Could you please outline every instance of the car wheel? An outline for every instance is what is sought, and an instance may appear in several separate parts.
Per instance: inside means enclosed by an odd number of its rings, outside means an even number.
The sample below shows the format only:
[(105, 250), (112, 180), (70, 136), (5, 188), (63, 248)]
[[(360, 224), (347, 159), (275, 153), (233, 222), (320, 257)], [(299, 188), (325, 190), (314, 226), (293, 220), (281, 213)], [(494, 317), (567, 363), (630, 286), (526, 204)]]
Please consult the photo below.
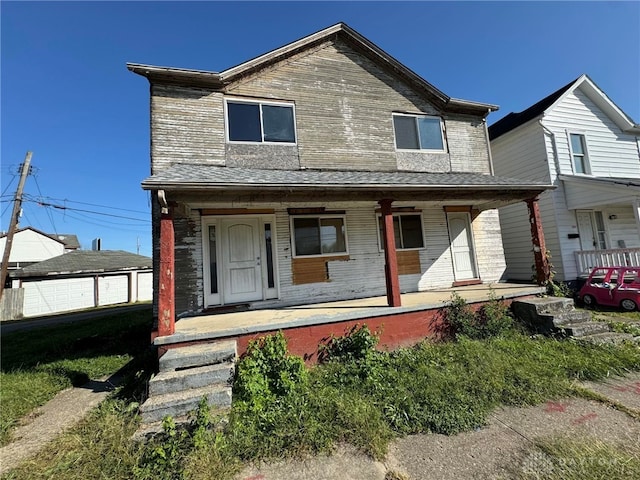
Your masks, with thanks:
[(583, 302), (585, 306), (590, 307), (594, 306), (596, 303), (595, 299), (592, 295), (586, 294), (585, 294), (582, 299)]
[(635, 302), (633, 300), (627, 299), (623, 299), (620, 304), (621, 308), (626, 311), (632, 311), (636, 310), (637, 306)]

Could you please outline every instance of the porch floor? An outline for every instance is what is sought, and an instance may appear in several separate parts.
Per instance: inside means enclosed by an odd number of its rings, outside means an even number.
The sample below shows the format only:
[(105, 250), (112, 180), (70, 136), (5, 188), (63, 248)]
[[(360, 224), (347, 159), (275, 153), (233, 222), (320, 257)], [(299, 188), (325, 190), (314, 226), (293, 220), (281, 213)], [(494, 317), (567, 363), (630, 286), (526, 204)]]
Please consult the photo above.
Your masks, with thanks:
[(277, 330), (310, 326), (438, 309), (449, 303), (452, 293), (456, 292), (470, 304), (488, 300), (492, 290), (499, 299), (509, 299), (540, 294), (545, 288), (529, 284), (496, 283), (492, 284), (482, 284), (401, 294), (402, 307), (388, 307), (386, 296), (372, 297), (352, 300), (226, 313), (206, 314), (183, 318), (176, 322), (174, 335), (155, 338), (154, 344), (159, 346), (180, 343), (204, 341)]

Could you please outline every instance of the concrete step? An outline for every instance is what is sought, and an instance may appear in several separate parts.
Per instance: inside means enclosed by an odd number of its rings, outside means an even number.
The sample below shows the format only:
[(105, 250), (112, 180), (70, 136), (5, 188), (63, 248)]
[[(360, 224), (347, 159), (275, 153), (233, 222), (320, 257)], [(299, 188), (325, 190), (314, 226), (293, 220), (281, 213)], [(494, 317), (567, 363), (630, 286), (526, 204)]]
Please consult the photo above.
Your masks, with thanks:
[(567, 336), (576, 337), (583, 337), (589, 335), (604, 333), (610, 333), (610, 327), (606, 323), (600, 322), (581, 322), (583, 323), (571, 324), (566, 324), (562, 325), (561, 329)]
[(577, 338), (576, 340), (598, 344), (620, 344), (629, 341), (633, 342), (640, 343), (640, 338), (634, 338), (632, 334), (613, 332), (607, 332), (605, 333), (599, 333), (588, 335), (581, 337)]
[(170, 349), (159, 360), (159, 371), (164, 372), (208, 365), (234, 360), (236, 357), (236, 342), (232, 340), (228, 341), (219, 341), (211, 343), (194, 345), (190, 346)]
[[(559, 297), (545, 297), (543, 298), (535, 298), (512, 302), (512, 310), (516, 316), (527, 323), (533, 325), (537, 325), (541, 323), (540, 316), (546, 316), (548, 321), (549, 316), (559, 314), (563, 312), (569, 312), (574, 310), (574, 303), (572, 299)], [(543, 325), (546, 320), (542, 320)]]
[(208, 386), (189, 390), (150, 397), (140, 408), (140, 412), (143, 423), (150, 423), (160, 421), (167, 415), (174, 417), (181, 417), (196, 409), (201, 399), (206, 396), (208, 404), (212, 407), (231, 407), (232, 392), (231, 387), (216, 385), (214, 386)]
[(181, 391), (203, 387), (207, 385), (231, 385), (234, 370), (234, 366), (232, 362), (226, 362), (215, 364), (175, 371), (176, 370), (161, 372), (153, 377), (149, 382), (149, 395), (154, 396)]
[(566, 312), (562, 312), (555, 315), (541, 315), (541, 318), (545, 317), (549, 317), (549, 318), (554, 327), (560, 327), (567, 324), (575, 324), (593, 321), (590, 313), (586, 311), (582, 310), (574, 310)]

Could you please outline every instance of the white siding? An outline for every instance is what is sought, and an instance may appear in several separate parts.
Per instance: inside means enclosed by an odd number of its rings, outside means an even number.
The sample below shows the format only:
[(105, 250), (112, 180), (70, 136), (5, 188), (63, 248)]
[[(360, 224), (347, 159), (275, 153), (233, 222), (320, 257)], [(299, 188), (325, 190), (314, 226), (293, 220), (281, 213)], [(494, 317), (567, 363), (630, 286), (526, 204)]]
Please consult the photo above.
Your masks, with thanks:
[(640, 178), (640, 162), (636, 137), (622, 132), (618, 126), (578, 88), (568, 95), (557, 105), (545, 115), (544, 124), (555, 133), (557, 142), (558, 156), (561, 174), (573, 174), (570, 157), (568, 132), (581, 133), (585, 135), (587, 146), (587, 152), (592, 175), (600, 177)]
[[(234, 208), (273, 208), (275, 212), (276, 242), (279, 283), (279, 299), (272, 304), (299, 304), (384, 295), (386, 291), (384, 275), (384, 254), (379, 249), (378, 243), (376, 202), (348, 202), (341, 203), (311, 202), (291, 205), (234, 203)], [(329, 261), (328, 268), (330, 281), (310, 284), (294, 285), (292, 275), (290, 220), (287, 207), (299, 208), (324, 206), (328, 210), (345, 210), (349, 257), (348, 261)], [(442, 207), (413, 201), (410, 205), (422, 210), (425, 248), (419, 252), (422, 274), (400, 275), (401, 292), (409, 292), (451, 286), (454, 281), (453, 270), (445, 212)], [(484, 282), (497, 281), (502, 277), (505, 267), (502, 251), (498, 216), (495, 210), (481, 213), (473, 222), (473, 228), (480, 276)], [(198, 277), (202, 278), (202, 241), (199, 235), (195, 244), (182, 247), (190, 249), (192, 255), (191, 262), (198, 262)], [(229, 208), (228, 204), (193, 205), (192, 218), (198, 214), (196, 208)], [(202, 286), (198, 285), (198, 302), (202, 307)], [(399, 202), (393, 206), (402, 207), (410, 204)], [(182, 283), (177, 278), (176, 289)]]
[[(16, 233), (13, 239), (9, 262), (38, 262), (61, 255), (65, 253), (64, 244), (30, 229), (26, 229)], [(4, 252), (6, 241), (6, 236), (0, 239), (0, 251)]]
[[(632, 206), (622, 205), (612, 205), (603, 210), (603, 216), (609, 236), (610, 248), (640, 248), (640, 237)], [(615, 215), (616, 219), (609, 219), (610, 215)], [(623, 241), (624, 247), (618, 243)]]

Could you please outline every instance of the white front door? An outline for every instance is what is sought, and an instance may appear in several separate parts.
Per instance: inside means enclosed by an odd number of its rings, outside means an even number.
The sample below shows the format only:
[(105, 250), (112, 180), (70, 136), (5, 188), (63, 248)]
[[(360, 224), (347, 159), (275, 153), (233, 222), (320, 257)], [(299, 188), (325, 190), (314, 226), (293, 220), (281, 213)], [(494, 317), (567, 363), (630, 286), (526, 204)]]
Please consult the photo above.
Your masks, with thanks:
[(447, 213), (448, 220), (452, 254), (453, 258), (454, 274), (456, 280), (467, 280), (477, 278), (474, 252), (470, 225), (469, 214), (465, 213)]
[(260, 233), (260, 223), (259, 218), (226, 219), (221, 222), (221, 241), (223, 289), (224, 304), (259, 300), (263, 299)]
[(581, 250), (592, 250), (596, 249), (596, 244), (591, 212), (589, 211), (577, 211), (576, 214), (578, 226)]

